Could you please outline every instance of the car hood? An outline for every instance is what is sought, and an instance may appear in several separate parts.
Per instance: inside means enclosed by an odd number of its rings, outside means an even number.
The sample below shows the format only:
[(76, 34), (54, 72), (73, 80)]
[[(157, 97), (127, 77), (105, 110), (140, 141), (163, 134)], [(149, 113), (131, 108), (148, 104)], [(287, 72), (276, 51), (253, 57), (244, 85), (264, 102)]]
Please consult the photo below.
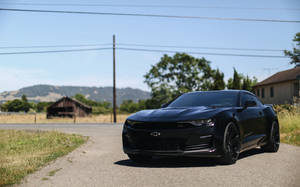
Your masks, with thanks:
[(157, 122), (164, 122), (181, 121), (192, 120), (203, 119), (207, 119), (212, 117), (218, 113), (224, 110), (224, 108), (215, 108), (201, 106), (201, 107), (178, 108), (170, 108), (172, 107), (158, 109), (150, 110), (143, 110), (132, 115), (127, 118), (130, 120), (139, 121), (152, 122), (156, 121)]

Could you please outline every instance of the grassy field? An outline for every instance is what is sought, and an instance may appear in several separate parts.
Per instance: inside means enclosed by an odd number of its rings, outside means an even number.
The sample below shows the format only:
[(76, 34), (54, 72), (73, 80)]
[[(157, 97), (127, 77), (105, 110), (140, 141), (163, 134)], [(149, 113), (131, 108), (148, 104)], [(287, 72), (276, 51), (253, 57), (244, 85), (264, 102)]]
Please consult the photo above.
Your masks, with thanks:
[(295, 113), (289, 112), (282, 112), (284, 113), (279, 113), (278, 115), (280, 127), (280, 131), (281, 141), (282, 142), (294, 145), (300, 146), (300, 112), (293, 112)]
[(86, 142), (87, 138), (79, 135), (71, 134), (67, 134), (54, 131), (49, 132), (39, 131), (33, 131), (25, 130), (21, 131), (11, 130), (0, 130), (0, 186), (18, 183), (23, 178), (27, 175), (37, 170), (46, 164), (53, 160), (70, 152), (82, 144)]
[[(0, 123), (51, 123), (74, 123), (75, 120), (75, 123), (110, 123), (114, 120), (113, 119), (111, 114), (96, 115), (92, 115), (87, 117), (77, 117), (76, 119), (72, 118), (59, 118), (47, 119), (45, 114), (7, 114), (3, 115), (0, 115)], [(129, 115), (130, 114), (118, 114), (117, 117), (117, 122), (119, 123), (123, 123)]]

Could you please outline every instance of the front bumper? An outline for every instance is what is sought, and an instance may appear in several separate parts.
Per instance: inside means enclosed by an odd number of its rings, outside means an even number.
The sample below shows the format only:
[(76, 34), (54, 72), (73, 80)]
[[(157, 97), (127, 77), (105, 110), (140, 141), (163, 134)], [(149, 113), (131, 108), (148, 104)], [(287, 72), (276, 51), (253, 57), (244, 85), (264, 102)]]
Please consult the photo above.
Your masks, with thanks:
[(216, 149), (206, 149), (190, 151), (183, 151), (179, 150), (169, 151), (161, 151), (147, 150), (133, 149), (123, 148), (125, 154), (138, 154), (154, 156), (181, 156), (200, 157), (221, 157), (221, 155), (216, 152)]
[[(127, 154), (138, 154), (154, 156), (180, 156), (203, 157), (221, 157), (221, 151), (222, 142), (220, 137), (216, 133), (215, 135), (214, 127), (209, 127), (205, 126), (188, 128), (180, 129), (162, 129), (158, 130), (152, 129), (153, 130), (145, 129), (137, 129), (124, 125), (122, 137), (123, 141), (123, 151)], [(154, 131), (157, 136), (152, 136)]]

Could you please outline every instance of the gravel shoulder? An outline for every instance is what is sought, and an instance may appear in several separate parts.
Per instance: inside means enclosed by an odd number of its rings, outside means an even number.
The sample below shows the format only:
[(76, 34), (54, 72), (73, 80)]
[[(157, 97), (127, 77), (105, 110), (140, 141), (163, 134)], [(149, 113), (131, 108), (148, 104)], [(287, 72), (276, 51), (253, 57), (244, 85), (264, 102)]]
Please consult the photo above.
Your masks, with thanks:
[(59, 159), (24, 179), (22, 183), (16, 186), (123, 186), (228, 186), (300, 186), (300, 147), (283, 144), (282, 143), (278, 153), (264, 153), (257, 149), (243, 153), (235, 165), (226, 166), (220, 165), (216, 165), (212, 160), (196, 158), (182, 158), (164, 159), (154, 164), (146, 164), (142, 165), (132, 163), (122, 151), (121, 133), (122, 129), (122, 125), (96, 124), (86, 124), (66, 125), (62, 124), (32, 125), (27, 124), (21, 125), (0, 125), (0, 128), (11, 129), (27, 129), (56, 130), (69, 133), (76, 133), (91, 137), (88, 142), (66, 156)]

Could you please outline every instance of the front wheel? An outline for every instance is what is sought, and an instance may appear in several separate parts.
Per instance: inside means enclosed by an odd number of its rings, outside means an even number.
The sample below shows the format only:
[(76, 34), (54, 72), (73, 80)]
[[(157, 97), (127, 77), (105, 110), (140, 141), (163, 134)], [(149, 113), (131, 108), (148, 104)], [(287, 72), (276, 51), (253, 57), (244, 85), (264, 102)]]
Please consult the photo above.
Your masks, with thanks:
[(239, 131), (236, 126), (233, 122), (230, 122), (226, 127), (224, 132), (223, 145), (223, 154), (219, 161), (223, 164), (227, 164), (226, 165), (230, 164), (234, 164), (237, 160), (239, 156), (240, 150), (240, 135)]
[(151, 161), (152, 157), (150, 156), (141, 155), (137, 154), (128, 154), (128, 156), (133, 162), (140, 163), (146, 163), (150, 161)]
[(267, 144), (261, 147), (265, 152), (277, 152), (279, 148), (280, 142), (280, 137), (279, 126), (277, 122), (275, 120), (272, 124), (270, 133), (269, 138)]

